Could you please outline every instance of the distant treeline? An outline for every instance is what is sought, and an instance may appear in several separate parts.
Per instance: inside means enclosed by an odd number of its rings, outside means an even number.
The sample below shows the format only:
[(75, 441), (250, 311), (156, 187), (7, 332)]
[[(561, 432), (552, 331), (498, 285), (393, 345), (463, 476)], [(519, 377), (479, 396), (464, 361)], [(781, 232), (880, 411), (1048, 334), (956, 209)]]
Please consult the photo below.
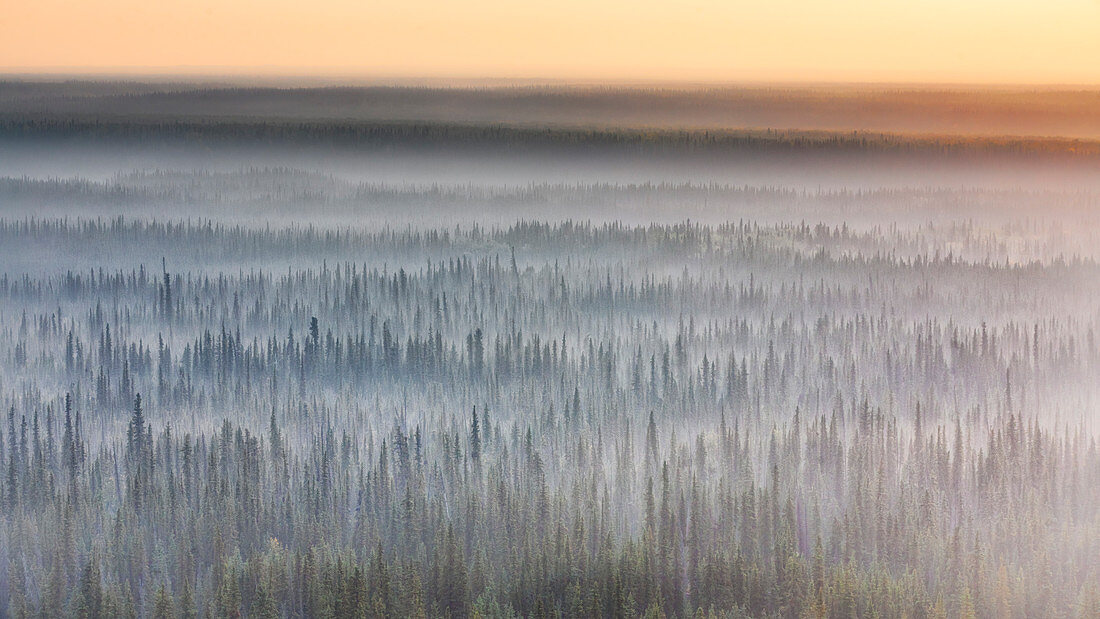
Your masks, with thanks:
[(285, 80), (269, 84), (140, 82), (71, 80), (63, 82), (26, 80), (0, 82), (0, 114), (183, 117), (226, 117), (311, 120), (322, 119), (349, 119), (359, 121), (400, 120), (481, 124), (491, 122), (522, 126), (624, 127), (725, 129), (754, 127), (761, 128), (935, 134), (1100, 137), (1100, 121), (1095, 112), (1100, 101), (1100, 91), (1093, 89), (1068, 89), (881, 86), (731, 86), (512, 84), (469, 83), (404, 86), (328, 86)]
[[(429, 202), (446, 201), (559, 203), (563, 202), (600, 203), (677, 198), (682, 200), (731, 199), (748, 202), (896, 202), (965, 200), (974, 205), (1025, 199), (1045, 199), (1049, 207), (1091, 207), (1097, 205), (1098, 196), (1090, 192), (1035, 192), (1000, 190), (934, 189), (896, 188), (806, 190), (780, 186), (738, 185), (719, 183), (661, 182), (622, 183), (529, 183), (521, 185), (465, 184), (397, 184), (374, 182), (354, 182), (328, 175), (279, 166), (224, 172), (164, 170), (137, 171), (102, 181), (80, 178), (0, 177), (0, 198), (11, 201), (26, 200), (78, 201), (82, 204), (183, 200), (191, 203), (210, 200), (222, 202), (262, 199), (268, 201), (307, 201), (311, 197), (328, 202), (348, 200), (381, 199)], [(1057, 198), (1057, 204), (1050, 204), (1052, 196)]]
[[(1021, 240), (992, 250), (993, 255), (1023, 259), (1077, 254), (1100, 258), (1095, 225), (1100, 209), (1100, 192), (1073, 189), (1041, 191), (950, 188), (795, 189), (790, 187), (681, 182), (634, 183), (402, 184), (350, 180), (331, 175), (278, 166), (243, 168), (229, 172), (153, 170), (117, 175), (109, 179), (0, 177), (0, 216), (18, 219), (27, 216), (157, 218), (170, 211), (175, 218), (255, 225), (276, 218), (283, 223), (330, 227), (363, 226), (396, 228), (480, 224), (507, 225), (522, 219), (544, 219), (636, 223), (671, 223), (687, 220), (714, 224), (742, 220), (775, 223), (807, 222), (848, 225), (860, 229), (897, 226), (910, 230), (937, 222), (950, 226), (962, 211), (980, 227), (995, 229), (1029, 220), (1026, 232), (1013, 228), (1012, 235), (1022, 234)], [(1058, 223), (1035, 217), (1059, 217)]]
[(65, 116), (38, 117), (22, 114), (0, 115), (0, 141), (71, 141), (99, 144), (118, 142), (225, 145), (258, 146), (310, 146), (376, 150), (419, 149), (440, 149), (524, 152), (590, 152), (595, 154), (769, 156), (816, 155), (874, 155), (990, 157), (1054, 157), (1095, 160), (1100, 154), (1100, 141), (1052, 138), (929, 136), (856, 132), (830, 132), (730, 130), (593, 129), (430, 122), (254, 119), (248, 118)]

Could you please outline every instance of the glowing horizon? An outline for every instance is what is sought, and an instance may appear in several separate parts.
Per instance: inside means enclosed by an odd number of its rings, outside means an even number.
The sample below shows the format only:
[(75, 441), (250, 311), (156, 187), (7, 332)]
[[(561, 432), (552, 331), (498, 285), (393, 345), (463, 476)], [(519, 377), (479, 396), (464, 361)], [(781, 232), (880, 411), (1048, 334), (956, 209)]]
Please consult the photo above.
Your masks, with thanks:
[(45, 0), (6, 7), (0, 22), (0, 72), (17, 73), (304, 76), (309, 75), (376, 77), (469, 78), (624, 81), (747, 81), (1073, 84), (1100, 84), (1100, 0), (1054, 0), (1049, 3), (930, 0), (919, 4), (868, 0), (843, 0), (827, 4), (784, 0), (762, 3), (691, 0), (674, 3), (564, 0), (551, 6), (484, 0), (444, 3), (435, 0), (385, 1), (370, 3), (334, 0), (309, 4), (276, 0), (261, 5), (253, 0), (145, 3), (134, 0), (95, 0), (85, 3)]

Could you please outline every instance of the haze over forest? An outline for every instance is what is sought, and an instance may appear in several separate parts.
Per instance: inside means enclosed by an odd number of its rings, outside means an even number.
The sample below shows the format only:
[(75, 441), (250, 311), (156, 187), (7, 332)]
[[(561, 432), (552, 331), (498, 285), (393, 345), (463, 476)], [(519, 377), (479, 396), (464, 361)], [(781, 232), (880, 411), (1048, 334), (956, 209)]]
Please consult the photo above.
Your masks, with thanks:
[(619, 86), (549, 83), (338, 86), (280, 80), (65, 79), (37, 76), (0, 80), (0, 617), (1100, 617), (1100, 128), (1100, 90), (1084, 88), (841, 85)]

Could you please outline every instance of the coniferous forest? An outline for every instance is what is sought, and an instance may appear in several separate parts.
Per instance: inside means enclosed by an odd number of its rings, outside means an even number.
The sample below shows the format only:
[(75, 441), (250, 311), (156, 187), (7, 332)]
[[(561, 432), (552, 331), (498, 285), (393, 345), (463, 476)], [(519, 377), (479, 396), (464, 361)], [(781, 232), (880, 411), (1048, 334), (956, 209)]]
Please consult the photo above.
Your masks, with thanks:
[[(0, 112), (0, 617), (1100, 617), (1100, 205), (1094, 142), (811, 134), (514, 127), (495, 125), (316, 120), (314, 124), (237, 116), (180, 117), (109, 111), (111, 95), (134, 108), (147, 94), (138, 86), (54, 93), (44, 86), (11, 87)], [(308, 102), (233, 89), (224, 107), (267, 98), (309, 112)], [(51, 103), (60, 111), (34, 118), (27, 101)], [(208, 103), (219, 91), (193, 90), (185, 95)]]

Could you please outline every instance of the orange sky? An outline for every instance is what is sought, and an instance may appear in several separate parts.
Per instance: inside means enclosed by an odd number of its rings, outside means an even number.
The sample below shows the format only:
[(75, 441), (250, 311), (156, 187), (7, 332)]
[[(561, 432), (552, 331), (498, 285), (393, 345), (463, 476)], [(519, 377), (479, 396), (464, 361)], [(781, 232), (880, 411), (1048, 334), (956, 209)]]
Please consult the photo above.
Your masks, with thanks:
[(0, 71), (124, 72), (392, 76), (724, 81), (731, 80), (1100, 83), (1100, 0), (666, 0), (552, 0), (121, 0), (0, 0)]

